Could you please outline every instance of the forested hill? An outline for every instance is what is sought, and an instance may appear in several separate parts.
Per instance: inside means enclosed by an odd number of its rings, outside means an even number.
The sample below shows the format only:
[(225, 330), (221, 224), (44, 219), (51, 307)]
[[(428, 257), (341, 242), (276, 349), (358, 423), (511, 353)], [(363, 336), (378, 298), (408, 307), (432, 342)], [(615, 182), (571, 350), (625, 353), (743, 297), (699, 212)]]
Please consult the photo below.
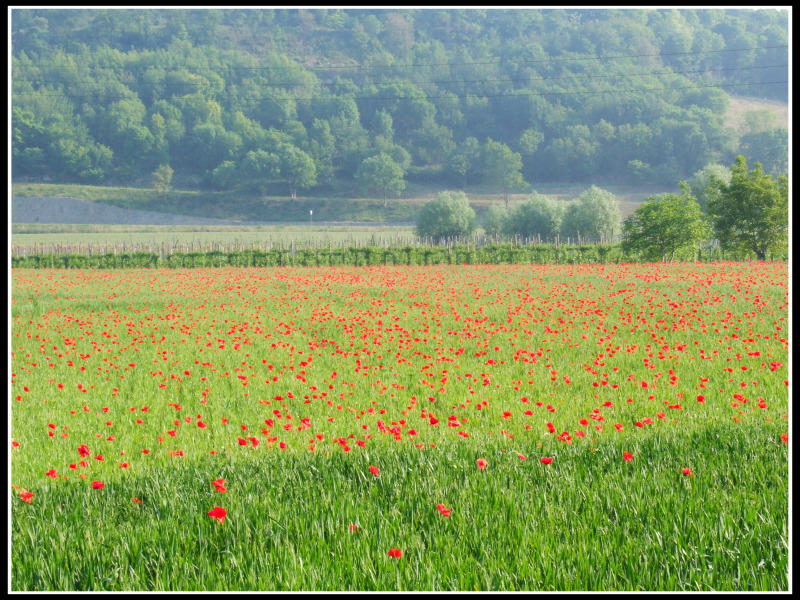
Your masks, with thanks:
[(13, 177), (17, 180), (123, 184), (147, 182), (161, 164), (174, 169), (174, 182), (204, 188), (294, 192), (380, 184), (384, 196), (401, 188), (404, 180), (454, 187), (483, 183), (507, 190), (528, 188), (538, 180), (637, 183), (674, 183), (712, 162), (729, 163), (737, 152), (775, 172), (784, 172), (788, 133), (764, 116), (751, 115), (746, 129), (726, 130), (724, 118), (730, 94), (787, 101), (788, 11), (770, 10), (42, 10), (12, 9), (12, 77)]

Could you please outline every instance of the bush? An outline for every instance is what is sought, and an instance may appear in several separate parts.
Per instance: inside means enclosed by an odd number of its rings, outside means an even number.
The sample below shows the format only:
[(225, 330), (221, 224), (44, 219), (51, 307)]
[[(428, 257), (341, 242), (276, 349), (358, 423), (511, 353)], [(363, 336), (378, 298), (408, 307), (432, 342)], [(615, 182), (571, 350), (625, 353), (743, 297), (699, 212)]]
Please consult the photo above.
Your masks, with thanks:
[(475, 212), (470, 206), (466, 194), (462, 192), (445, 191), (438, 194), (436, 198), (424, 206), (418, 215), (416, 228), (418, 236), (438, 239), (463, 236), (472, 232), (475, 226)]
[(511, 235), (516, 235), (526, 238), (539, 238), (543, 241), (553, 240), (559, 232), (564, 212), (563, 206), (554, 200), (534, 192), (528, 201), (517, 206), (512, 210), (506, 222), (505, 232)]

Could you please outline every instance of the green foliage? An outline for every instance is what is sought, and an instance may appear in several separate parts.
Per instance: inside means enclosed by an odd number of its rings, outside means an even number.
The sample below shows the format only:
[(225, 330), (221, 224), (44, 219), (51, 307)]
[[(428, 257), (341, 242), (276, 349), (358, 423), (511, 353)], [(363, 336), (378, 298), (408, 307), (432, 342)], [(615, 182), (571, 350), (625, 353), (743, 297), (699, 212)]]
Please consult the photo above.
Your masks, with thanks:
[(482, 158), (484, 181), (502, 190), (506, 207), (508, 207), (508, 191), (516, 191), (528, 185), (524, 180), (521, 173), (522, 165), (521, 155), (510, 150), (507, 145), (489, 139), (482, 150)]
[[(114, 184), (141, 181), (162, 163), (174, 166), (181, 181), (218, 181), (211, 173), (225, 161), (241, 168), (249, 151), (276, 153), (279, 143), (291, 144), (310, 157), (315, 175), (304, 157), (283, 166), (280, 176), (294, 190), (334, 184), (344, 190), (365, 159), (385, 151), (413, 181), (452, 187), (486, 183), (507, 195), (534, 179), (671, 183), (729, 155), (735, 140), (725, 131), (726, 89), (735, 92), (743, 69), (755, 85), (746, 92), (786, 101), (785, 73), (774, 66), (787, 62), (788, 22), (785, 11), (771, 10), (722, 12), (651, 10), (613, 12), (515, 10), (499, 11), (407, 10), (397, 11), (185, 10), (57, 10), (15, 9), (11, 22), (12, 58), (12, 176)], [(776, 174), (787, 172), (787, 130), (776, 129), (770, 113), (748, 112), (737, 151)], [(602, 48), (619, 58), (586, 65)], [(722, 87), (708, 88), (708, 72)], [(670, 61), (662, 63), (657, 53), (670, 53)], [(637, 83), (623, 83), (634, 72)]]
[(758, 260), (765, 260), (768, 252), (782, 251), (788, 241), (788, 178), (782, 175), (776, 179), (765, 173), (761, 164), (756, 162), (754, 169), (748, 172), (746, 159), (739, 155), (731, 167), (731, 176), (729, 184), (713, 177), (709, 189), (708, 212), (712, 216), (715, 233), (723, 248), (742, 249), (753, 252)]
[(151, 177), (153, 188), (162, 193), (166, 192), (170, 189), (172, 178), (174, 171), (169, 165), (165, 165), (161, 164), (153, 173)]
[(438, 194), (435, 199), (425, 204), (418, 214), (416, 228), (417, 236), (436, 239), (458, 237), (471, 233), (475, 226), (475, 211), (469, 206), (469, 201), (465, 193), (460, 191), (446, 191)]
[(281, 164), (281, 160), (278, 155), (264, 150), (255, 150), (247, 153), (242, 165), (242, 174), (260, 189), (264, 192), (268, 183), (280, 174)]
[(314, 161), (308, 154), (292, 145), (284, 144), (278, 148), (281, 163), (280, 166), (280, 173), (286, 179), (289, 184), (292, 199), (296, 199), (297, 189), (306, 189), (316, 184), (316, 167)]
[(783, 128), (775, 128), (762, 131), (751, 132), (743, 135), (740, 141), (740, 153), (752, 161), (758, 160), (762, 165), (765, 171), (774, 175), (783, 175), (788, 174), (788, 130)]
[(544, 241), (553, 241), (559, 233), (564, 213), (564, 205), (543, 195), (533, 192), (527, 201), (516, 206), (510, 213), (503, 231), (510, 235), (515, 235), (525, 238), (537, 238)]
[(504, 232), (508, 217), (508, 211), (504, 206), (494, 204), (489, 207), (484, 216), (483, 225), (485, 233), (490, 236), (496, 236)]
[(702, 169), (696, 172), (688, 182), (692, 193), (703, 211), (707, 212), (708, 189), (713, 177), (726, 184), (730, 182), (731, 174), (730, 169), (720, 164), (709, 164)]
[(397, 164), (388, 154), (382, 152), (374, 156), (364, 159), (355, 175), (356, 183), (364, 190), (374, 190), (382, 193), (384, 201), (384, 207), (386, 207), (388, 191), (398, 193), (405, 189), (404, 172), (402, 166)]
[(564, 213), (560, 233), (561, 237), (585, 242), (612, 241), (621, 229), (621, 216), (614, 194), (593, 185), (585, 191), (574, 201), (569, 204)]
[(683, 184), (681, 195), (671, 194), (664, 194), (648, 197), (624, 223), (622, 248), (625, 253), (639, 253), (645, 260), (654, 261), (660, 260), (665, 262), (674, 259), (677, 252), (687, 248), (693, 250), (698, 243), (708, 238), (711, 233), (710, 228), (696, 199), (690, 195), (688, 185)]

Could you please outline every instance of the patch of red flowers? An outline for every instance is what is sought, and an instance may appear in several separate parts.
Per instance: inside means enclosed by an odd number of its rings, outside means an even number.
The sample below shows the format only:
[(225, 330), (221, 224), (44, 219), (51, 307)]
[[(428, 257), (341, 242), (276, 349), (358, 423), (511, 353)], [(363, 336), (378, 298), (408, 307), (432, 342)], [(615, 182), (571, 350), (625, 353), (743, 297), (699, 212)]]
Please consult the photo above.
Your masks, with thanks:
[(207, 513), (209, 517), (213, 518), (218, 519), (220, 523), (224, 523), (227, 513), (226, 509), (217, 506)]

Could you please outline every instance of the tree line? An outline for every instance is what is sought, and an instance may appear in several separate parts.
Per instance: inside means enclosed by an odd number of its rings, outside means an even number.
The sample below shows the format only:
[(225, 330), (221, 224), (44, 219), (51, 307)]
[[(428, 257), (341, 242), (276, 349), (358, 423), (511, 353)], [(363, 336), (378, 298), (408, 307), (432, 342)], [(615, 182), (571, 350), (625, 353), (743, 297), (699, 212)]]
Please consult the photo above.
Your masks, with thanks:
[[(649, 196), (623, 223), (614, 194), (593, 185), (571, 202), (560, 202), (535, 192), (526, 200), (509, 211), (502, 204), (490, 207), (483, 219), (484, 233), (494, 236), (519, 237), (547, 243), (561, 240), (581, 244), (606, 244), (620, 242), (626, 257), (648, 261), (668, 261), (696, 257), (704, 242), (714, 240), (721, 248), (737, 256), (752, 254), (760, 261), (771, 255), (785, 255), (788, 249), (788, 177), (773, 178), (758, 162), (751, 171), (741, 154), (730, 168), (712, 164), (699, 171), (687, 182), (680, 182), (680, 194), (670, 193)], [(445, 191), (427, 203), (418, 214), (416, 232), (421, 237), (440, 239), (464, 237), (476, 229), (476, 215), (465, 192)]]
[(141, 184), (161, 168), (160, 180), (169, 167), (179, 186), (288, 195), (329, 190), (396, 197), (410, 181), (456, 188), (480, 184), (505, 194), (527, 190), (535, 180), (664, 183), (687, 177), (710, 162), (728, 161), (740, 153), (776, 175), (787, 171), (788, 131), (758, 112), (739, 131), (726, 130), (724, 118), (730, 92), (785, 100), (787, 92), (788, 22), (785, 11), (767, 10), (95, 10), (19, 9), (12, 10), (12, 177), (112, 185)]

